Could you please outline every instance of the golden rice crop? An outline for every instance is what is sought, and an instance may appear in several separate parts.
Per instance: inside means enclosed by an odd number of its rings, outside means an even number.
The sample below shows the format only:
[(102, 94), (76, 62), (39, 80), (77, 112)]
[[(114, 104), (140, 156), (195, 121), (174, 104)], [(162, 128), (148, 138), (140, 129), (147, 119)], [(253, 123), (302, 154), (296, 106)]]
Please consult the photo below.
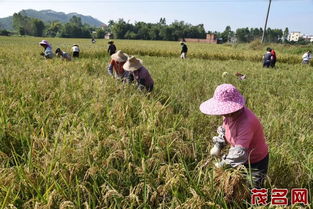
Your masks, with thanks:
[[(216, 133), (217, 126), (221, 124), (221, 118), (205, 116), (199, 110), (200, 103), (212, 96), (216, 86), (225, 82), (235, 84), (246, 98), (247, 104), (261, 119), (270, 149), (270, 164), (267, 188), (306, 188), (312, 191), (313, 181), (312, 147), (313, 143), (312, 87), (313, 75), (312, 67), (300, 65), (301, 55), (307, 48), (273, 45), (278, 55), (277, 69), (263, 69), (260, 61), (266, 45), (219, 45), (189, 44), (188, 60), (179, 60), (180, 45), (176, 42), (116, 40), (117, 48), (142, 59), (155, 81), (155, 90), (147, 95), (137, 91), (132, 85), (125, 85), (107, 75), (106, 69), (109, 58), (105, 52), (107, 47), (105, 40), (98, 40), (95, 45), (84, 39), (48, 39), (54, 48), (59, 47), (68, 53), (73, 43), (79, 44), (81, 48), (81, 58), (70, 62), (64, 62), (60, 59), (44, 60), (38, 55), (42, 50), (38, 43), (41, 38), (19, 37), (0, 37), (0, 208), (231, 208), (243, 208), (247, 206), (244, 201), (239, 200), (234, 204), (229, 204), (224, 196), (226, 189), (218, 190), (216, 186), (216, 174), (213, 168), (213, 159), (208, 155), (211, 139)], [(247, 75), (247, 80), (239, 81), (234, 75), (237, 71)], [(233, 181), (226, 172), (219, 175), (220, 179)], [(222, 77), (222, 72), (228, 72), (228, 76)]]

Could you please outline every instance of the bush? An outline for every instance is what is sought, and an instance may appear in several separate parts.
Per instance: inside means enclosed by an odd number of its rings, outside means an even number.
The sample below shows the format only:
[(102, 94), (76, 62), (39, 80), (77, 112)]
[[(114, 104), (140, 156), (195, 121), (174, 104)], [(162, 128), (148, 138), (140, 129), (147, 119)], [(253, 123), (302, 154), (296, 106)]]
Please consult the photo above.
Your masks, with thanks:
[(3, 36), (9, 36), (10, 34), (10, 32), (4, 29), (5, 30), (0, 30), (0, 35)]

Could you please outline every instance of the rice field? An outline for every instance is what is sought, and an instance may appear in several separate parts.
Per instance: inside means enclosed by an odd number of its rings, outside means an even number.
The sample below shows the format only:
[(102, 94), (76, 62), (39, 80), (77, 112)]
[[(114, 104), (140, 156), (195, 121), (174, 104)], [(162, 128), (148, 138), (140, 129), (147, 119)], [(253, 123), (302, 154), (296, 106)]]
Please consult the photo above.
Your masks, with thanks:
[[(180, 46), (178, 42), (115, 40), (116, 47), (130, 55), (134, 55), (143, 60), (155, 82), (154, 91), (149, 94), (139, 93), (133, 85), (124, 85), (108, 76), (106, 68), (109, 58), (106, 52), (107, 46), (105, 40), (98, 40), (94, 45), (87, 39), (47, 39), (52, 45), (54, 50), (59, 47), (69, 53), (72, 44), (79, 44), (81, 49), (81, 58), (68, 63), (59, 59), (45, 60), (39, 55), (43, 48), (38, 45), (40, 38), (22, 37), (0, 37), (0, 208), (192, 208), (250, 208), (250, 198), (227, 200), (226, 193), (217, 183), (217, 179), (228, 180), (231, 171), (222, 172), (214, 169), (213, 163), (216, 159), (210, 157), (211, 138), (216, 134), (216, 128), (222, 123), (221, 118), (203, 115), (199, 110), (199, 104), (212, 96), (216, 86), (222, 83), (231, 83), (237, 87), (246, 98), (248, 107), (255, 112), (262, 122), (270, 149), (270, 163), (266, 188), (307, 188), (309, 192), (309, 202), (312, 203), (313, 176), (313, 124), (312, 99), (313, 67), (309, 65), (301, 65), (301, 56), (310, 47), (273, 45), (278, 57), (276, 69), (262, 69), (262, 54), (269, 45), (256, 43), (231, 45), (222, 45), (188, 44), (189, 51), (187, 60), (179, 60)], [(247, 75), (247, 79), (242, 81), (233, 76), (237, 71)], [(222, 77), (222, 72), (228, 72), (228, 76)]]

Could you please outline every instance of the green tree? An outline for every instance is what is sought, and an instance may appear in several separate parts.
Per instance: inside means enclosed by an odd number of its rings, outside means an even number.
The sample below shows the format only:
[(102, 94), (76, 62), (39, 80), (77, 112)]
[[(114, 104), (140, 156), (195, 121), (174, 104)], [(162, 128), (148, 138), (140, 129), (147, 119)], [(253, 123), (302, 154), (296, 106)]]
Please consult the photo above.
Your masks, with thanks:
[(54, 22), (51, 22), (47, 28), (46, 35), (51, 37), (55, 37), (59, 34), (60, 34), (63, 28), (63, 26), (60, 22), (56, 21), (52, 21)]
[(96, 31), (96, 38), (104, 38), (105, 34), (105, 30), (102, 28), (98, 28), (94, 31)]
[(231, 37), (235, 36), (234, 35), (234, 32), (232, 31), (230, 26), (226, 26), (225, 30), (223, 30), (225, 31), (221, 33), (221, 38), (222, 38), (224, 43), (227, 42), (229, 42)]
[(283, 40), (286, 41), (287, 41), (288, 35), (289, 35), (289, 31), (288, 27), (286, 27), (283, 33)]
[(114, 23), (111, 27), (112, 35), (113, 33), (114, 38), (120, 39), (124, 39), (125, 37), (125, 33), (126, 35), (127, 31), (134, 31), (135, 33), (133, 26), (131, 24), (127, 23), (122, 19), (120, 19), (116, 22), (114, 22)]
[(43, 36), (43, 34), (45, 27), (44, 22), (38, 19), (33, 19), (31, 20), (32, 34), (34, 36)]
[(20, 13), (14, 13), (13, 18), (13, 28), (21, 35), (32, 35), (32, 30), (31, 19), (29, 17), (25, 16), (24, 16)]
[(250, 32), (248, 28), (239, 28), (236, 30), (236, 34), (237, 36), (238, 42), (248, 42), (249, 40)]
[(68, 23), (65, 24), (62, 30), (61, 35), (62, 37), (71, 38), (69, 37), (82, 38), (90, 38), (91, 36), (91, 32), (93, 29), (87, 24), (82, 25), (81, 18), (79, 17), (73, 16)]
[(73, 17), (69, 20), (69, 24), (70, 23), (78, 27), (82, 27), (82, 23), (81, 18), (74, 15), (75, 16), (71, 16)]

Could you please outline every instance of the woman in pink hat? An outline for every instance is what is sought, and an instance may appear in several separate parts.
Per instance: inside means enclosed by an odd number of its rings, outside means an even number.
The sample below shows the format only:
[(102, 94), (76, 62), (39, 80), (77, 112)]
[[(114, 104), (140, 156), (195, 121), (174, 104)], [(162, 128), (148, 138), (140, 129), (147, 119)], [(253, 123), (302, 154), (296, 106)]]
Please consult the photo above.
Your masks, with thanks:
[(51, 45), (47, 42), (49, 41), (43, 40), (40, 42), (39, 41), (39, 45), (40, 45), (44, 48), (44, 52), (40, 54), (43, 56), (47, 59), (49, 59), (53, 58), (54, 55), (52, 49)]
[(263, 187), (263, 183), (268, 169), (268, 164), (269, 158), (268, 147), (265, 141), (265, 137), (263, 132), (263, 128), (259, 120), (252, 111), (245, 106), (245, 99), (233, 85), (229, 84), (222, 84), (217, 87), (212, 98), (204, 102), (200, 106), (200, 111), (205, 114), (210, 115), (216, 115), (223, 116), (223, 125), (217, 129), (219, 136), (213, 137), (214, 146), (211, 150), (210, 154), (212, 155), (219, 156), (221, 150), (225, 145), (225, 138), (228, 144), (229, 143), (231, 147), (228, 152), (228, 154), (223, 156), (220, 162), (214, 164), (217, 167), (227, 167), (225, 166), (235, 167), (239, 165), (245, 165), (248, 169), (250, 166), (253, 179), (253, 186), (259, 188)]

